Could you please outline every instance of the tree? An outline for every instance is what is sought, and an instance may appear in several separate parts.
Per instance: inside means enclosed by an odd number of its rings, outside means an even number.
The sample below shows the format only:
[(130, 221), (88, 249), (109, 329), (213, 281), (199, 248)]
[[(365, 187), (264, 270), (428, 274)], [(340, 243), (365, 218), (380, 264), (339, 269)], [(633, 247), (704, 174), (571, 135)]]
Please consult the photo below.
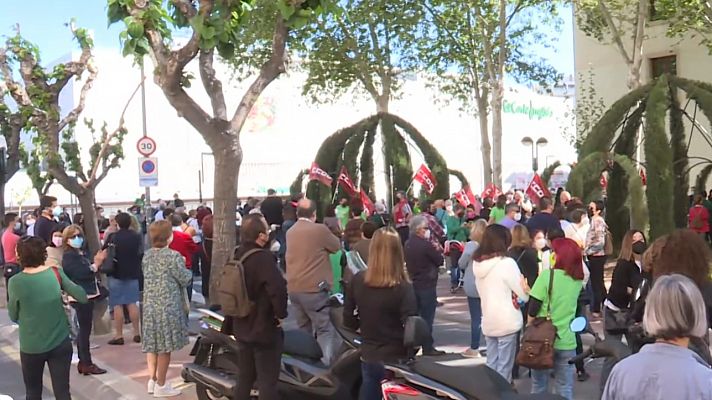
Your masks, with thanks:
[(0, 154), (3, 158), (0, 161), (0, 215), (5, 215), (5, 186), (20, 168), (21, 160), (23, 153), (21, 146), (21, 134), (23, 130), (27, 128), (28, 119), (28, 115), (18, 110), (12, 110), (5, 101), (7, 95), (9, 95), (8, 90), (3, 81), (0, 81), (0, 133), (5, 139), (7, 148)]
[(692, 34), (699, 37), (701, 44), (707, 47), (712, 55), (712, 3), (708, 0), (656, 0), (655, 5), (655, 13), (669, 23), (668, 35), (672, 37), (679, 36), (686, 34)]
[[(150, 55), (154, 65), (154, 79), (171, 105), (201, 135), (213, 152), (215, 165), (213, 274), (212, 287), (235, 244), (235, 211), (237, 207), (238, 178), (243, 155), (240, 139), (240, 133), (251, 110), (264, 90), (286, 70), (286, 50), (291, 28), (304, 26), (313, 14), (327, 11), (331, 7), (328, 0), (169, 0), (108, 0), (108, 13), (109, 23), (123, 22), (126, 29), (121, 34), (124, 55), (135, 55), (137, 62), (142, 62), (144, 55)], [(226, 59), (233, 58), (239, 72), (252, 73), (255, 63), (262, 61), (252, 82), (233, 112), (229, 114), (222, 83), (214, 67), (216, 55)], [(191, 74), (186, 70), (189, 63), (196, 61), (203, 90), (209, 99), (210, 111), (206, 111), (186, 90), (190, 85)], [(173, 41), (173, 30), (181, 30), (190, 34), (186, 43), (179, 45)], [(265, 32), (269, 32), (268, 38), (263, 37)]]
[[(91, 251), (96, 252), (101, 248), (95, 210), (95, 190), (111, 169), (116, 168), (123, 157), (122, 142), (127, 131), (123, 125), (123, 112), (116, 130), (109, 131), (105, 123), (98, 133), (90, 120), (83, 120), (96, 139), (89, 149), (90, 160), (88, 168), (84, 168), (80, 155), (80, 148), (74, 137), (75, 126), (84, 109), (87, 95), (98, 73), (92, 54), (93, 42), (86, 29), (76, 28), (73, 21), (70, 25), (71, 31), (81, 50), (81, 54), (77, 60), (59, 64), (48, 70), (42, 68), (39, 48), (21, 36), (18, 29), (17, 34), (6, 41), (5, 47), (0, 48), (0, 74), (9, 93), (17, 105), (19, 112), (28, 118), (26, 126), (35, 136), (33, 142), (46, 161), (48, 174), (67, 190), (77, 197), (84, 217), (89, 223), (85, 224), (85, 234)], [(59, 103), (59, 94), (72, 79), (83, 81), (77, 105), (63, 116)], [(21, 81), (16, 81), (14, 76), (19, 76)]]
[(646, 26), (649, 16), (649, 6), (650, 0), (573, 0), (578, 28), (588, 36), (593, 38), (602, 43), (614, 45), (628, 67), (628, 75), (626, 81), (628, 88), (632, 90), (641, 86), (641, 67), (643, 59), (642, 48), (646, 33)]
[[(503, 0), (479, 0), (474, 2), (461, 0), (427, 0), (425, 4), (427, 38), (422, 41), (421, 54), (436, 75), (443, 79), (439, 82), (442, 90), (464, 104), (466, 109), (476, 110), (481, 138), (481, 148), (485, 183), (502, 184), (502, 113), (505, 73), (521, 81), (532, 80), (547, 85), (552, 83), (558, 78), (555, 70), (534, 52), (534, 43), (544, 43), (544, 33), (536, 28), (540, 24), (557, 24), (555, 3), (547, 1), (521, 0), (510, 2)], [(491, 128), (488, 120), (492, 117)]]

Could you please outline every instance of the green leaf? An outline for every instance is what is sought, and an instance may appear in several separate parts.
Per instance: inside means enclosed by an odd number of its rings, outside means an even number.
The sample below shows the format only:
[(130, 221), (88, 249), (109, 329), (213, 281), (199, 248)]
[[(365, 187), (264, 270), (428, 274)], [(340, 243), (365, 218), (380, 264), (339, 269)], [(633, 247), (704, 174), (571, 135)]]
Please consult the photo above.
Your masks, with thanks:
[(128, 26), (128, 34), (134, 38), (138, 38), (143, 36), (144, 32), (144, 24), (138, 21), (132, 21)]

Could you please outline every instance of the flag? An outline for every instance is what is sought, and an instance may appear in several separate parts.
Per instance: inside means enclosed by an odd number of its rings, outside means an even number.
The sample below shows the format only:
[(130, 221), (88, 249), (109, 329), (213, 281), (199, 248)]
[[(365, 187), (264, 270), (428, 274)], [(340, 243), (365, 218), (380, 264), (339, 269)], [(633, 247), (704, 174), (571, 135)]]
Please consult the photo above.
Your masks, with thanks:
[(355, 196), (358, 192), (355, 185), (349, 176), (346, 167), (342, 165), (339, 175), (338, 180), (338, 184), (351, 196)]
[(607, 187), (607, 179), (605, 175), (603, 174), (602, 173), (599, 180), (600, 186), (604, 189), (608, 188)]
[(455, 195), (455, 197), (460, 204), (465, 207), (476, 204), (477, 200), (471, 190), (469, 186), (465, 186), (459, 191)]
[(331, 186), (333, 180), (328, 173), (320, 168), (316, 162), (313, 162), (309, 171), (309, 180), (316, 180), (327, 186)]
[(422, 164), (416, 173), (413, 179), (421, 184), (429, 195), (432, 193), (437, 183), (432, 173), (428, 167), (424, 164)]
[(371, 200), (363, 189), (361, 189), (360, 192), (360, 196), (363, 207), (367, 210), (369, 215), (373, 215), (375, 211), (375, 206)]
[(639, 169), (639, 173), (642, 183), (643, 187), (647, 185), (647, 178), (646, 173), (644, 168)]
[(526, 193), (529, 197), (531, 199), (537, 202), (544, 197), (551, 197), (550, 193), (543, 182), (540, 176), (536, 172), (533, 178), (528, 187)]
[(482, 200), (483, 199), (487, 198), (496, 199), (500, 194), (501, 196), (502, 192), (494, 183), (489, 183), (481, 195)]

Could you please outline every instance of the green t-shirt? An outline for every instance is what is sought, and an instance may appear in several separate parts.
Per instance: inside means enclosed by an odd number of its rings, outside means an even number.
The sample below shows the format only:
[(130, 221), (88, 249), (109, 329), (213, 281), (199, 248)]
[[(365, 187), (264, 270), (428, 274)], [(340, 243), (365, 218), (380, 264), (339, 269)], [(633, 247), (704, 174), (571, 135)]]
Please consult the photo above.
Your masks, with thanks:
[[(12, 277), (9, 281), (8, 286), (9, 294), (8, 311), (11, 320), (19, 323), (20, 350), (25, 353), (32, 354), (38, 354), (47, 352), (57, 347), (69, 337), (69, 324), (62, 303), (60, 285), (53, 270), (49, 268), (44, 271), (33, 274), (22, 272)], [(88, 300), (86, 294), (81, 287), (75, 284), (64, 274), (63, 270), (59, 268), (63, 289), (78, 301), (84, 303)]]
[(469, 232), (467, 228), (463, 226), (464, 219), (462, 219), (456, 216), (448, 216), (445, 221), (448, 240), (456, 240), (462, 242), (466, 242), (469, 235)]
[(495, 223), (497, 223), (501, 221), (505, 216), (505, 209), (503, 208), (493, 207), (490, 212), (490, 217), (492, 220), (493, 218)]
[(333, 285), (331, 289), (331, 294), (339, 293), (343, 293), (341, 284), (342, 276), (342, 267), (341, 262), (343, 254), (343, 250), (340, 250), (335, 253), (329, 255), (330, 262), (332, 267), (333, 279)]
[[(561, 269), (553, 269), (554, 273), (552, 295), (553, 300), (551, 308), (551, 319), (557, 330), (557, 337), (554, 344), (555, 350), (572, 350), (576, 348), (576, 341), (574, 332), (572, 332), (569, 325), (575, 317), (578, 299), (582, 286), (582, 281), (573, 279)], [(549, 275), (552, 270), (543, 270), (536, 280), (536, 281), (529, 295), (543, 302), (542, 306), (537, 316), (542, 317), (546, 317), (547, 307), (549, 303), (548, 295)]]
[(348, 223), (350, 215), (350, 208), (351, 207), (347, 206), (338, 205), (335, 209), (335, 214), (341, 225), (340, 227), (342, 230), (345, 229), (347, 223)]

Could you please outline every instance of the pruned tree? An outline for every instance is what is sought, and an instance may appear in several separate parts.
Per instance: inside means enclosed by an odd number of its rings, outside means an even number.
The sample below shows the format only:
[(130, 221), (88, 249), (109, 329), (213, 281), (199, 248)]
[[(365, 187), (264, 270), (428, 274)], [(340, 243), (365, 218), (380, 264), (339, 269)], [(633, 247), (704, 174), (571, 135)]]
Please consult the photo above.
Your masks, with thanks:
[[(92, 56), (93, 42), (86, 29), (75, 27), (73, 22), (69, 25), (73, 36), (82, 51), (77, 60), (57, 64), (50, 71), (42, 67), (39, 48), (21, 36), (19, 31), (7, 40), (4, 47), (0, 48), (0, 74), (11, 97), (17, 105), (19, 112), (27, 117), (26, 127), (34, 136), (33, 143), (35, 147), (32, 154), (41, 153), (47, 168), (47, 173), (63, 187), (77, 197), (85, 220), (86, 236), (91, 252), (99, 251), (100, 243), (95, 208), (95, 190), (111, 169), (118, 167), (123, 155), (122, 144), (126, 131), (123, 122), (127, 104), (116, 128), (111, 132), (105, 123), (98, 133), (91, 120), (83, 120), (94, 137), (94, 143), (88, 150), (90, 157), (88, 167), (84, 167), (81, 158), (81, 149), (74, 136), (75, 127), (84, 109), (88, 94), (98, 73)], [(77, 82), (82, 82), (77, 104), (62, 116), (63, 112), (59, 104), (59, 94), (73, 79)], [(33, 166), (38, 166), (36, 157), (30, 156), (28, 163), (31, 177)]]
[(0, 162), (0, 215), (5, 215), (5, 186), (20, 168), (21, 160), (25, 154), (21, 145), (21, 135), (24, 129), (26, 129), (29, 118), (27, 114), (7, 104), (5, 96), (9, 96), (8, 89), (3, 81), (0, 81), (0, 133), (5, 139), (6, 148), (0, 152), (0, 154), (3, 158)]
[[(144, 55), (149, 55), (154, 65), (154, 79), (171, 105), (203, 138), (213, 152), (215, 166), (214, 217), (213, 277), (219, 277), (219, 272), (235, 245), (235, 212), (237, 205), (238, 180), (243, 153), (240, 141), (240, 134), (250, 112), (264, 90), (286, 70), (286, 50), (291, 28), (303, 27), (312, 15), (329, 11), (332, 2), (324, 0), (108, 0), (108, 17), (110, 23), (123, 22), (126, 29), (121, 34), (124, 55), (134, 56), (141, 63)], [(228, 108), (222, 82), (214, 65), (218, 54), (238, 66), (237, 70), (249, 74), (255, 73), (250, 85), (232, 112)], [(196, 62), (203, 91), (209, 100), (209, 110), (205, 109), (187, 90), (192, 76), (187, 68), (190, 62)], [(174, 40), (173, 33), (176, 29), (189, 33), (189, 39), (180, 45)]]
[(479, 123), (484, 179), (485, 183), (502, 184), (502, 109), (505, 91), (504, 82), (505, 73), (521, 81), (535, 81), (547, 86), (558, 80), (558, 74), (546, 61), (536, 54), (534, 43), (546, 43), (544, 31), (537, 28), (540, 24), (558, 26), (555, 2), (538, 0), (521, 0), (510, 2), (503, 0), (483, 0), (474, 2), (462, 0), (429, 0), (423, 3), (427, 11), (423, 29), (427, 31), (427, 37), (421, 41), (421, 54), (435, 74), (441, 78), (439, 83), (442, 90), (463, 104), (467, 110), (475, 110)]

